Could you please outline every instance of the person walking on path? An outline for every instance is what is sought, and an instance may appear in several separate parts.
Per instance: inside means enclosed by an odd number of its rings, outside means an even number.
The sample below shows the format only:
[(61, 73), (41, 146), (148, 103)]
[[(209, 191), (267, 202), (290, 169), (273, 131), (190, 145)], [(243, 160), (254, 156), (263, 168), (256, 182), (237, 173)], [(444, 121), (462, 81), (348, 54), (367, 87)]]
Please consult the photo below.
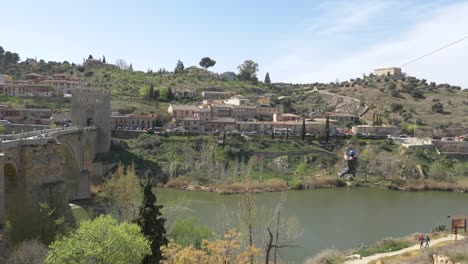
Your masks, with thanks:
[(429, 247), (430, 239), (429, 235), (427, 234), (426, 233), (425, 242), (425, 247)]
[(420, 244), (420, 248), (423, 248), (424, 242), (425, 239), (423, 234), (421, 233), (418, 238), (418, 240)]

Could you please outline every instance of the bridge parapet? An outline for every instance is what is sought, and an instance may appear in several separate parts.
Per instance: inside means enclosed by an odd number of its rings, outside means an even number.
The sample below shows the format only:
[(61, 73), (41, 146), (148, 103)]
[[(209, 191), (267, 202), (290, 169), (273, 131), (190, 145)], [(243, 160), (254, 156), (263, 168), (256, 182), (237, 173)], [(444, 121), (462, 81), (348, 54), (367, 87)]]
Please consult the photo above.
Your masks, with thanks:
[(0, 151), (3, 152), (7, 150), (21, 147), (23, 145), (44, 145), (50, 142), (52, 138), (58, 139), (59, 137), (75, 133), (79, 133), (86, 132), (96, 131), (96, 127), (66, 127), (60, 128), (42, 130), (32, 131), (9, 135), (5, 135), (2, 139), (0, 146)]

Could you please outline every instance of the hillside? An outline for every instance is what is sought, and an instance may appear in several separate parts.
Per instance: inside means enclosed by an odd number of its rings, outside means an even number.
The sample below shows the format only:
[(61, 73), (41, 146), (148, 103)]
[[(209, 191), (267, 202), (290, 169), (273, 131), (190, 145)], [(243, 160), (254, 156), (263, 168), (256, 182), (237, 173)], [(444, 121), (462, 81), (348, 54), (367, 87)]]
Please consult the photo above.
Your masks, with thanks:
[[(349, 100), (347, 104), (341, 105), (335, 101), (340, 102), (339, 98), (344, 96), (348, 98), (352, 98), (359, 103), (360, 107), (369, 106), (370, 111), (363, 117), (368, 123), (372, 123), (374, 113), (381, 116), (385, 124), (399, 125), (405, 129), (408, 133), (412, 133), (416, 122), (416, 133), (430, 134), (433, 127), (439, 129), (462, 127), (468, 123), (468, 89), (463, 90), (459, 87), (436, 83), (411, 77), (400, 77), (392, 76), (378, 77), (371, 75), (363, 79), (359, 78), (340, 83), (321, 84), (317, 83), (306, 85), (284, 87), (284, 89), (293, 89), (291, 100), (295, 102), (293, 110), (308, 115), (311, 103), (315, 104), (317, 112), (333, 110), (343, 112), (356, 113), (356, 104)], [(335, 94), (336, 98), (330, 100), (330, 93)], [(435, 104), (442, 104), (438, 109)]]
[[(128, 112), (152, 112), (165, 116), (169, 103), (187, 103), (187, 101), (178, 101), (161, 96), (156, 100), (147, 99), (141, 92), (152, 84), (155, 90), (176, 90), (181, 88), (194, 90), (199, 95), (203, 90), (228, 91), (233, 94), (252, 95), (271, 92), (283, 97), (276, 103), (282, 103), (286, 112), (290, 112), (309, 117), (322, 116), (326, 112), (344, 112), (360, 114), (369, 106), (369, 111), (363, 117), (363, 123), (371, 123), (375, 115), (381, 116), (384, 124), (399, 125), (409, 133), (413, 133), (416, 123), (416, 132), (421, 135), (432, 135), (432, 128), (441, 129), (461, 127), (468, 122), (468, 91), (448, 84), (440, 84), (405, 76), (379, 76), (369, 75), (343, 82), (331, 83), (294, 84), (276, 83), (269, 85), (259, 82), (241, 81), (238, 76), (233, 80), (226, 80), (222, 75), (194, 67), (187, 68), (182, 72), (176, 73), (164, 71), (152, 72), (122, 70), (114, 65), (87, 67), (67, 62), (50, 62), (31, 60), (19, 61), (19, 55), (10, 52), (10, 56), (0, 56), (0, 73), (8, 74), (19, 80), (24, 79), (26, 75), (33, 72), (45, 75), (61, 73), (82, 78), (87, 87), (97, 87), (110, 90), (112, 94), (112, 109)], [(50, 99), (1, 97), (0, 101), (18, 107), (50, 108), (60, 112), (69, 108), (67, 101), (59, 98)]]

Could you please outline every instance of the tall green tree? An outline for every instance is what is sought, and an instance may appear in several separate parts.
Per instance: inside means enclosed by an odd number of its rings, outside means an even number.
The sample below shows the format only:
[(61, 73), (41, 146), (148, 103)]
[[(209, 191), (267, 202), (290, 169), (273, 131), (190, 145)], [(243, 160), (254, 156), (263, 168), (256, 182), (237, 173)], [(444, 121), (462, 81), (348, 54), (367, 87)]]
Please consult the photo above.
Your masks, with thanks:
[(106, 60), (105, 56), (103, 56), (102, 63), (106, 64)]
[(271, 80), (268, 71), (265, 76), (264, 83), (269, 84), (271, 84)]
[(325, 139), (328, 144), (329, 140), (330, 131), (329, 122), (329, 115), (326, 116), (325, 131), (324, 130), (325, 134)]
[(175, 73), (179, 73), (184, 71), (185, 68), (183, 62), (180, 60), (178, 60), (176, 66), (174, 70)]
[(82, 221), (78, 228), (67, 235), (59, 238), (49, 247), (49, 251), (44, 264), (68, 263), (79, 264), (87, 264), (91, 263), (98, 264), (106, 264), (110, 263), (117, 264), (140, 264), (145, 255), (151, 254), (149, 242), (140, 232), (140, 228), (137, 224), (125, 223), (120, 223), (115, 219), (108, 215), (102, 215), (95, 219)]
[(151, 84), (149, 90), (149, 97), (152, 99), (154, 99), (154, 86), (155, 85)]
[(239, 74), (240, 78), (243, 80), (249, 81), (253, 81), (257, 80), (257, 78), (256, 74), (258, 71), (258, 64), (251, 60), (245, 60), (244, 63), (238, 66)]
[(216, 63), (217, 62), (209, 57), (204, 57), (204, 59), (203, 57), (199, 63), (199, 65), (207, 70), (210, 67), (214, 66)]
[(139, 215), (135, 222), (141, 227), (141, 231), (145, 237), (150, 241), (151, 250), (151, 254), (146, 255), (142, 263), (145, 264), (158, 264), (162, 259), (161, 246), (167, 246), (168, 242), (164, 225), (166, 220), (162, 215), (161, 210), (163, 206), (156, 204), (157, 200), (156, 195), (152, 191), (152, 187), (149, 182), (151, 176), (149, 170), (146, 175), (147, 179), (143, 191), (143, 201), (139, 211)]
[(90, 54), (88, 57), (89, 60), (93, 59), (93, 56)]

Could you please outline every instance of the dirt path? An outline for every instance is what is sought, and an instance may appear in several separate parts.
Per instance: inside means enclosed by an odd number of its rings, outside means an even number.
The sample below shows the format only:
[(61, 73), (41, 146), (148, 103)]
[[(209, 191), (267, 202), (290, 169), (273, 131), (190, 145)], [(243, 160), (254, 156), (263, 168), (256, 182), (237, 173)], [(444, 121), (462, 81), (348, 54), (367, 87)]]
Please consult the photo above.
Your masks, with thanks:
[[(420, 250), (420, 246), (421, 245), (417, 244), (416, 245), (403, 249), (396, 251), (386, 253), (382, 253), (373, 255), (366, 257), (361, 258), (363, 259), (357, 259), (346, 261), (345, 264), (366, 264), (372, 261), (377, 260), (382, 258), (394, 256), (406, 253), (412, 251), (416, 250)], [(455, 239), (454, 235), (449, 235), (449, 236), (437, 239), (431, 241), (430, 245), (432, 246), (445, 241), (450, 241)], [(457, 239), (460, 240), (465, 239), (465, 237), (458, 235)]]

